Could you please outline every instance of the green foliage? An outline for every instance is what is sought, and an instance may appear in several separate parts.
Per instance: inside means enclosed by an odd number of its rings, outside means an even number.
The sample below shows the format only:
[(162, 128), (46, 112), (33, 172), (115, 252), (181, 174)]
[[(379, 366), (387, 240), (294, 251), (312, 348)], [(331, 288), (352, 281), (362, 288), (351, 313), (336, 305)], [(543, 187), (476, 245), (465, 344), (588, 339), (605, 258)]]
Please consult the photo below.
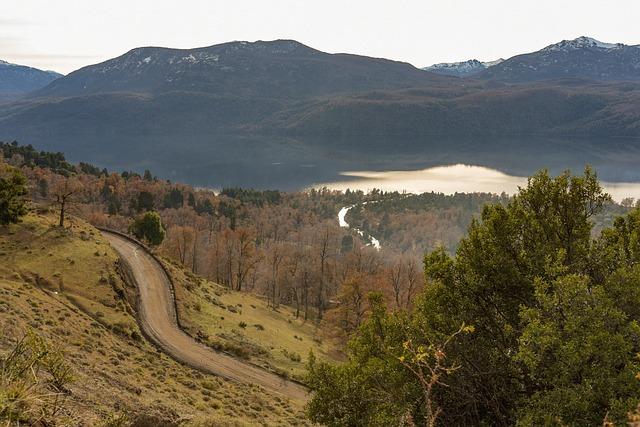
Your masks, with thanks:
[(352, 251), (354, 246), (354, 241), (353, 236), (352, 236), (348, 234), (344, 236), (343, 237), (341, 241), (341, 253), (344, 254), (348, 253)]
[[(568, 275), (549, 283), (537, 279), (535, 286), (535, 305), (522, 309), (523, 331), (519, 339), (520, 345), (515, 360), (522, 362), (528, 371), (530, 380), (536, 384), (536, 390), (519, 410), (519, 425), (548, 425), (554, 423), (569, 426), (600, 425), (606, 416), (620, 425), (626, 424), (626, 413), (638, 402), (631, 396), (640, 396), (640, 382), (635, 377), (640, 368), (636, 357), (639, 347), (636, 342), (640, 334), (640, 327), (615, 305), (604, 286), (591, 284), (588, 276)], [(639, 305), (640, 299), (636, 298), (633, 302)]]
[[(371, 425), (416, 422), (432, 425), (435, 413), (439, 425), (598, 425), (609, 419), (623, 425), (626, 415), (639, 402), (640, 382), (634, 377), (640, 370), (637, 355), (640, 351), (640, 210), (619, 219), (594, 242), (592, 235), (593, 220), (609, 201), (590, 168), (581, 176), (561, 175), (552, 179), (544, 170), (530, 179), (527, 186), (508, 202), (485, 206), (479, 220), (473, 220), (454, 258), (442, 247), (424, 256), (426, 289), (414, 302), (413, 310), (387, 313), (374, 304), (373, 314), (352, 339), (349, 349), (350, 361), (343, 366), (311, 365), (309, 383), (316, 393), (308, 409), (312, 420), (331, 425)], [(473, 333), (457, 335), (461, 325), (472, 325)], [(438, 368), (438, 349), (446, 362)], [(427, 398), (424, 384), (431, 384)]]
[(25, 166), (33, 167), (36, 166), (44, 168), (48, 168), (64, 175), (71, 173), (75, 173), (75, 168), (67, 162), (63, 153), (59, 152), (48, 152), (42, 151), (38, 152), (32, 145), (21, 146), (15, 141), (11, 143), (6, 143), (0, 142), (0, 148), (5, 158), (9, 159), (15, 156), (21, 156)]
[(0, 358), (0, 421), (5, 425), (29, 425), (33, 423), (40, 425), (54, 425), (65, 402), (65, 396), (69, 393), (67, 387), (73, 380), (71, 368), (66, 362), (63, 355), (59, 350), (54, 348), (43, 338), (30, 330), (14, 347), (5, 357)]
[(177, 188), (172, 188), (166, 195), (164, 199), (164, 208), (178, 208), (183, 207), (184, 202), (184, 198), (183, 194), (181, 190)]
[(150, 192), (146, 191), (141, 191), (138, 195), (136, 205), (136, 209), (138, 212), (149, 211), (153, 210), (155, 205), (154, 196)]
[(104, 175), (108, 175), (108, 171), (105, 169), (101, 169), (91, 164), (83, 162), (78, 163), (78, 167), (82, 173), (99, 177), (100, 176)]
[(472, 332), (472, 328), (464, 327), (448, 336), (433, 335), (423, 329), (424, 321), (423, 313), (419, 311), (389, 313), (385, 308), (380, 294), (371, 294), (370, 301), (372, 316), (363, 324), (349, 346), (349, 361), (339, 367), (317, 362), (311, 354), (309, 358), (307, 383), (315, 393), (307, 408), (311, 421), (330, 426), (373, 426), (404, 425), (414, 421), (433, 425), (440, 411), (432, 398), (434, 389), (446, 388), (449, 377), (457, 369), (446, 356), (445, 347), (455, 339), (460, 332)]
[(206, 214), (213, 215), (215, 212), (213, 205), (209, 199), (203, 199), (205, 200), (201, 202), (197, 201), (194, 208), (197, 213), (202, 214)]
[(164, 239), (166, 233), (164, 228), (162, 225), (160, 215), (156, 212), (150, 211), (133, 221), (129, 228), (129, 231), (138, 238), (146, 241), (150, 244), (156, 246), (160, 244)]
[(26, 179), (19, 169), (0, 163), (0, 225), (5, 225), (11, 223), (15, 223), (19, 221), (20, 217), (26, 214), (26, 210), (24, 197), (27, 193), (26, 186)]
[(245, 189), (234, 187), (236, 188), (226, 188), (221, 191), (221, 194), (238, 200), (244, 203), (249, 203), (258, 206), (262, 206), (265, 204), (278, 204), (281, 202), (282, 196), (280, 192), (276, 190), (263, 190)]

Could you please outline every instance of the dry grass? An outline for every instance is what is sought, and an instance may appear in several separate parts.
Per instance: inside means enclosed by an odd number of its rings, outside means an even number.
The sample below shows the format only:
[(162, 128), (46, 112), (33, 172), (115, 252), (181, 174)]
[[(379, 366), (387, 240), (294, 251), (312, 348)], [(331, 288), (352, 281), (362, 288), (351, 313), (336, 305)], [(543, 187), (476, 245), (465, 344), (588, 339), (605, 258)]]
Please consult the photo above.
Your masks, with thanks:
[(116, 255), (95, 229), (78, 220), (74, 220), (74, 226), (65, 231), (52, 226), (55, 217), (31, 214), (20, 224), (0, 229), (0, 354), (6, 352), (24, 332), (30, 327), (62, 349), (73, 368), (76, 380), (70, 387), (71, 393), (68, 403), (77, 425), (94, 425), (126, 415), (130, 420), (141, 414), (151, 415), (161, 419), (196, 425), (299, 425), (305, 423), (300, 405), (270, 394), (258, 387), (238, 384), (185, 367), (160, 352), (142, 338), (129, 304), (124, 296), (131, 293), (116, 274)]
[(267, 300), (252, 294), (237, 292), (185, 272), (176, 265), (166, 262), (174, 278), (179, 314), (182, 325), (192, 336), (199, 337), (209, 345), (240, 355), (253, 363), (287, 376), (302, 379), (310, 349), (320, 360), (329, 360), (333, 358), (334, 351), (329, 341), (323, 339), (313, 320), (305, 322), (302, 317), (296, 319), (294, 310), (282, 305), (276, 310), (268, 306)]

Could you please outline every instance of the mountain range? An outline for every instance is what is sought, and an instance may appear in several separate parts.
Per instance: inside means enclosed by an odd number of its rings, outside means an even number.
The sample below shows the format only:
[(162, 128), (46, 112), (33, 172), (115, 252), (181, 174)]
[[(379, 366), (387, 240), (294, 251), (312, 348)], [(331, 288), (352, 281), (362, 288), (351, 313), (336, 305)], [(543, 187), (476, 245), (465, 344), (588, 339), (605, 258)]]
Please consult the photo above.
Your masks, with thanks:
[(15, 98), (43, 87), (47, 85), (56, 79), (63, 76), (61, 74), (51, 71), (45, 71), (26, 66), (14, 64), (0, 60), (0, 100), (5, 99)]
[(460, 77), (471, 77), (476, 75), (488, 68), (498, 64), (504, 61), (501, 57), (500, 59), (486, 62), (482, 62), (476, 59), (459, 62), (447, 63), (439, 63), (426, 67), (422, 68), (423, 70), (438, 74), (449, 75)]
[[(393, 155), (431, 154), (452, 148), (436, 142), (444, 138), (521, 137), (535, 136), (600, 138), (640, 137), (640, 47), (602, 43), (585, 36), (492, 64), (475, 61), (431, 67), (429, 72), (406, 63), (349, 54), (327, 54), (292, 40), (234, 42), (194, 49), (136, 48), (119, 57), (72, 72), (0, 108), (0, 140), (15, 140), (69, 153), (72, 160), (81, 159), (114, 168), (153, 168), (158, 174), (203, 185), (217, 185), (204, 176), (226, 177), (231, 185), (237, 175), (251, 173), (263, 185), (258, 170), (265, 165), (295, 164), (299, 168), (314, 167), (317, 171), (347, 157), (372, 159), (381, 162)], [(300, 169), (283, 172), (283, 183), (290, 183)]]
[(619, 43), (614, 44), (601, 42), (590, 37), (580, 37), (573, 40), (564, 40), (546, 47), (536, 52), (516, 56), (486, 69), (478, 75), (478, 78), (513, 83), (528, 82), (569, 77), (574, 78), (583, 78), (601, 81), (640, 81), (640, 45), (631, 46)]

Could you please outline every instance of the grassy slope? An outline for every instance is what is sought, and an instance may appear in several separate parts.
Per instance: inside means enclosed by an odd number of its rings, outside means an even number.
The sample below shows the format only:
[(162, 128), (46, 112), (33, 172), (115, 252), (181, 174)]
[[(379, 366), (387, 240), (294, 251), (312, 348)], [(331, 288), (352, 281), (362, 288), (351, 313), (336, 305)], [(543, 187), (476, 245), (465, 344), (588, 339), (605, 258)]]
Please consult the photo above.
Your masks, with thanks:
[(29, 214), (21, 224), (0, 229), (0, 353), (30, 326), (63, 348), (78, 380), (71, 386), (69, 405), (78, 418), (90, 426), (116, 412), (150, 413), (197, 422), (206, 419), (210, 425), (298, 425), (304, 422), (300, 404), (267, 393), (256, 387), (241, 385), (195, 371), (173, 361), (142, 339), (129, 304), (121, 295), (131, 294), (133, 290), (127, 289), (116, 272), (116, 255), (96, 230), (77, 219), (69, 230), (56, 229), (54, 216)]
[(304, 371), (310, 349), (320, 359), (331, 359), (337, 357), (328, 340), (323, 340), (313, 321), (304, 322), (302, 318), (296, 319), (294, 310), (282, 305), (276, 310), (269, 307), (266, 299), (250, 294), (232, 291), (225, 287), (184, 272), (181, 268), (169, 262), (165, 262), (174, 278), (180, 321), (183, 328), (191, 335), (199, 338), (211, 346), (242, 357), (257, 365), (290, 377), (300, 379)]

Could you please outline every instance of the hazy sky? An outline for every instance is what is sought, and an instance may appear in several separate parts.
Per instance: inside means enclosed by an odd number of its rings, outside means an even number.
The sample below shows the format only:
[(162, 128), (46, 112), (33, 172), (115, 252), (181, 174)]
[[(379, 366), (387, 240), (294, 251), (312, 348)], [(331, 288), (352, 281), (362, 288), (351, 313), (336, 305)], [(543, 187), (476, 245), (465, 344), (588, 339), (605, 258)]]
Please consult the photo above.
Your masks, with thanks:
[(326, 0), (182, 0), (176, 1), (154, 0), (0, 0), (0, 59), (66, 73), (85, 65), (100, 62), (139, 46), (198, 47), (234, 40), (267, 40), (289, 37), (326, 52), (347, 52), (406, 61), (421, 67), (437, 62), (471, 59), (490, 60), (536, 50), (559, 40), (588, 35), (603, 41), (640, 44), (640, 0), (581, 1), (567, 0)]

